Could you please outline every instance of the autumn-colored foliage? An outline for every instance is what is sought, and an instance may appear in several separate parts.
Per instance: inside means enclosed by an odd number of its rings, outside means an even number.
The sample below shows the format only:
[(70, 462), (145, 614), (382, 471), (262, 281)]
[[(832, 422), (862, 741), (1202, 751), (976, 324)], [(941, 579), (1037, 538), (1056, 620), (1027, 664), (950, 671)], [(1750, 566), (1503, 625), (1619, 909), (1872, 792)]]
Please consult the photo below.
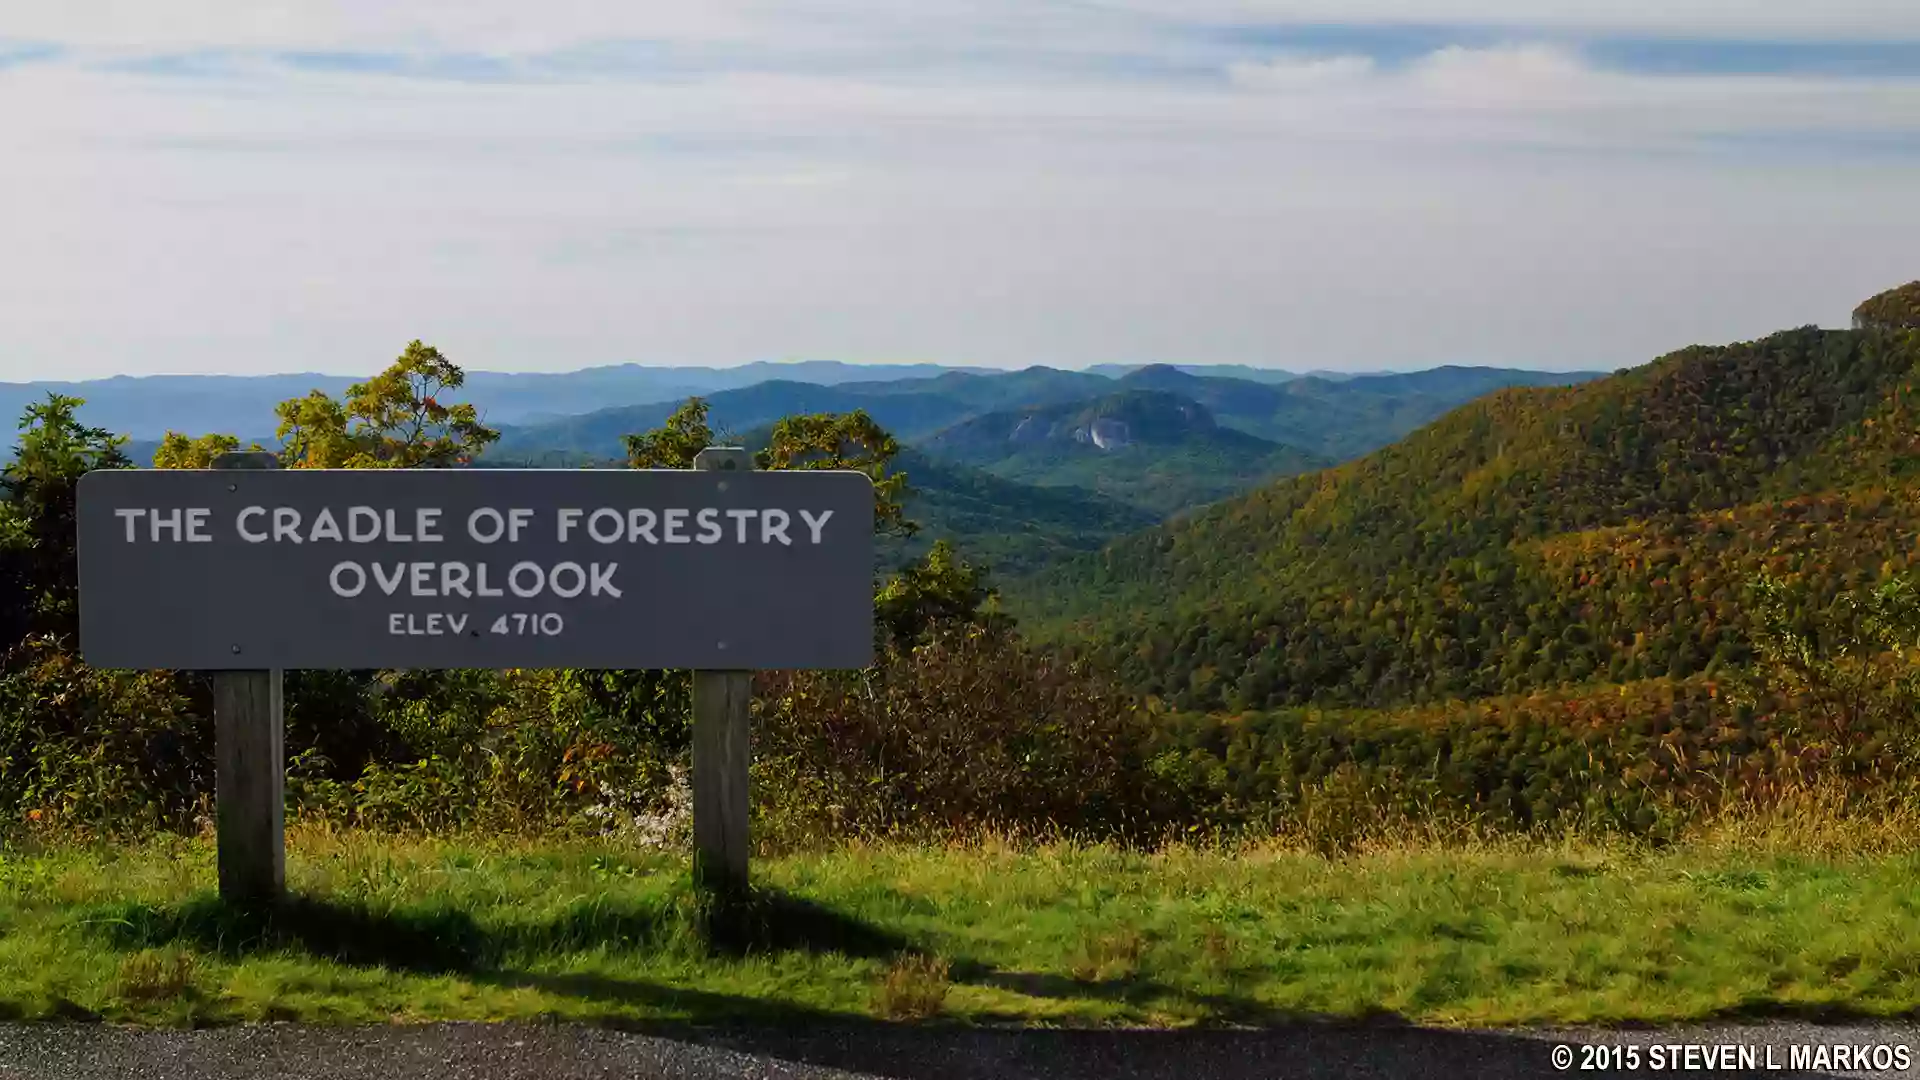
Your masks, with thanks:
[[(362, 383), (352, 385), (342, 399), (317, 391), (282, 403), (277, 409), (280, 465), (301, 468), (431, 468), (463, 465), (500, 436), (482, 423), (474, 406), (468, 403), (442, 404), (440, 396), (463, 386), (466, 373), (436, 349), (416, 340), (386, 370)], [(155, 454), (155, 468), (207, 468), (219, 453), (240, 449), (238, 437), (219, 432), (193, 437), (169, 431)]]
[[(508, 822), (603, 826), (643, 815), (662, 795), (689, 742), (687, 672), (566, 670), (549, 672), (293, 671), (286, 675), (287, 738), (294, 799), (309, 812), (376, 826), (432, 827)], [(98, 827), (193, 827), (211, 793), (211, 748), (206, 679), (190, 673), (91, 672), (75, 655), (77, 577), (73, 541), (74, 486), (91, 469), (129, 467), (116, 436), (78, 423), (79, 399), (55, 397), (28, 411), (15, 459), (0, 478), (0, 572), (18, 599), (0, 606), (11, 649), (0, 657), (0, 808), (25, 807), (35, 818)], [(280, 406), (280, 462), (296, 468), (459, 468), (498, 435), (480, 423), (473, 405), (448, 401), (465, 374), (436, 350), (414, 341), (391, 367), (336, 399), (318, 391)], [(863, 414), (787, 418), (755, 457), (759, 469), (848, 468), (874, 478), (877, 530), (900, 536), (914, 531), (902, 508), (906, 477), (891, 467), (898, 443)], [(1005, 630), (979, 572), (944, 544), (876, 584), (877, 625), (886, 648), (909, 651), (940, 627), (975, 625)], [(696, 399), (658, 429), (628, 439), (633, 467), (684, 468), (715, 438)], [(156, 453), (156, 468), (204, 468), (240, 443), (232, 434), (169, 434)]]
[[(1305, 827), (1336, 850), (1365, 814), (1460, 817), (1501, 829), (1587, 827), (1659, 838), (1702, 809), (1818, 781), (1857, 791), (1899, 789), (1920, 778), (1920, 422), (1913, 395), (1920, 357), (1908, 286), (1868, 302), (1859, 330), (1801, 328), (1735, 346), (1684, 349), (1645, 367), (1580, 387), (1496, 392), (1372, 456), (1219, 504), (1064, 565), (1014, 592), (1017, 633), (968, 552), (940, 542), (874, 582), (879, 659), (864, 672), (762, 672), (756, 679), (756, 806), (768, 836), (800, 842), (861, 832), (948, 835), (995, 827), (1116, 839)], [(287, 737), (296, 810), (374, 826), (628, 827), (673, 802), (690, 743), (685, 672), (312, 672), (287, 673)], [(212, 783), (205, 680), (189, 674), (92, 672), (75, 659), (74, 486), (88, 469), (129, 467), (117, 436), (79, 423), (76, 400), (56, 397), (30, 410), (0, 490), (0, 818), (100, 828), (198, 827)], [(451, 403), (465, 375), (436, 350), (414, 341), (392, 367), (336, 399), (316, 393), (281, 406), (278, 453), (287, 467), (460, 467), (495, 438), (469, 404)], [(784, 419), (755, 450), (756, 469), (857, 468), (875, 481), (877, 531), (899, 538), (914, 532), (900, 445), (863, 412)], [(717, 437), (698, 398), (626, 444), (631, 468), (684, 468)], [(230, 435), (168, 436), (154, 464), (201, 468), (239, 443)]]
[(766, 789), (780, 793), (772, 813), (790, 830), (809, 837), (860, 833), (944, 835), (991, 827), (1034, 833), (1054, 830), (1105, 839), (1164, 829), (1177, 817), (1178, 793), (1151, 774), (1146, 755), (1151, 716), (1084, 666), (1029, 649), (1008, 633), (948, 620), (914, 645), (891, 644), (873, 668), (860, 672), (767, 672), (758, 677), (755, 747)]
[(1807, 579), (1809, 603), (1824, 607), (1840, 590), (1913, 566), (1920, 519), (1920, 435), (1912, 405), (1920, 338), (1806, 328), (1727, 348), (1690, 348), (1620, 376), (1567, 389), (1506, 390), (1467, 406), (1382, 452), (1324, 473), (1294, 478), (1132, 537), (1010, 589), (1009, 606), (1040, 637), (1080, 646), (1135, 687), (1187, 710), (1247, 710), (1305, 705), (1385, 707), (1520, 693), (1572, 683), (1707, 675), (1747, 661), (1750, 624), (1738, 594), (1746, 578), (1765, 570)]
[(1879, 294), (1860, 304), (1853, 313), (1853, 324), (1856, 329), (1875, 329), (1908, 330), (1920, 329), (1920, 281), (1914, 281)]

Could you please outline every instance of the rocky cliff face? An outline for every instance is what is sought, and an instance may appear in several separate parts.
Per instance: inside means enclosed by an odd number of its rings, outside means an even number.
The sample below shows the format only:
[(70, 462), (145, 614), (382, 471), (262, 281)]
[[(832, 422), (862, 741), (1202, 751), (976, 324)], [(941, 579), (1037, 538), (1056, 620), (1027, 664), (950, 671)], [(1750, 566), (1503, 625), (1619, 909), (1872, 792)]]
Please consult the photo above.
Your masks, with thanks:
[[(1164, 393), (1135, 391), (1112, 396), (1089, 403), (1038, 408), (1005, 416), (1005, 442), (1023, 447), (1049, 443), (1073, 443), (1101, 450), (1112, 450), (1136, 444), (1170, 442), (1216, 428), (1215, 420), (1205, 406)], [(985, 435), (996, 418), (990, 417), (969, 425), (972, 436)]]
[(1096, 418), (1085, 425), (1074, 429), (1072, 436), (1077, 442), (1088, 443), (1102, 450), (1114, 449), (1126, 445), (1131, 441), (1129, 427), (1125, 421), (1111, 418)]

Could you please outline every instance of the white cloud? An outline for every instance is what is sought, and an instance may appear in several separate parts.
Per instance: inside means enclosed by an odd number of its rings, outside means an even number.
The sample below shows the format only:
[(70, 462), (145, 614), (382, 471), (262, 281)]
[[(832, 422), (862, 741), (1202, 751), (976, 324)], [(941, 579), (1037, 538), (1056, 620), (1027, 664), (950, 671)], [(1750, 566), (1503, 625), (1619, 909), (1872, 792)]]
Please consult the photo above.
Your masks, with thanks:
[(1371, 75), (1377, 67), (1372, 57), (1362, 55), (1337, 55), (1324, 57), (1306, 56), (1286, 56), (1263, 62), (1237, 62), (1228, 67), (1229, 76), (1235, 85), (1257, 90), (1290, 91), (1320, 87), (1329, 84), (1346, 84)]
[(1920, 7), (1907, 0), (1664, 0), (1660, 3), (1637, 3), (1620, 0), (1109, 0), (1109, 9), (1164, 18), (1239, 25), (1288, 24), (1315, 26), (1353, 26), (1357, 25), (1464, 26), (1715, 39), (1888, 41), (1920, 39)]
[[(1447, 46), (1398, 71), (1323, 60), (1319, 66), (1289, 60), (1276, 68), (1236, 69), (1236, 83), (1252, 91), (1286, 90), (1272, 100), (1276, 123), (1376, 139), (1540, 145), (1612, 146), (1620, 149), (1671, 150), (1695, 146), (1704, 138), (1766, 136), (1920, 135), (1920, 77), (1839, 79), (1798, 76), (1632, 74), (1595, 69), (1573, 49), (1558, 45), (1520, 44), (1486, 48)], [(1339, 78), (1312, 77), (1337, 69)]]
[(1920, 40), (1920, 7), (1907, 0), (1670, 0), (1657, 4), (1597, 0), (1107, 0), (1100, 4), (1047, 3), (1042, 0), (813, 0), (709, 0), (696, 4), (646, 0), (611, 5), (600, 0), (548, 0), (536, 5), (497, 0), (416, 0), (400, 5), (381, 0), (163, 0), (7, 0), (0, 4), (0, 24), (8, 37), (124, 47), (450, 48), (488, 52), (524, 51), (603, 40), (828, 44), (887, 41), (1032, 44), (1052, 36), (1059, 48), (1093, 47), (1122, 40), (1138, 41), (1166, 25), (1465, 25), (1726, 38)]
[(745, 34), (751, 25), (749, 11), (739, 4), (600, 3), (589, 0), (547, 0), (535, 6), (499, 0), (419, 0), (399, 5), (380, 0), (255, 0), (243, 3), (230, 0), (67, 0), (8, 0), (0, 6), (0, 22), (9, 37), (147, 50), (211, 47), (357, 48), (457, 48), (483, 51), (537, 48), (575, 41), (629, 38), (718, 41)]
[[(1406, 67), (1352, 55), (1275, 54), (1255, 63), (1169, 45), (1182, 61), (1217, 59), (1217, 79), (1146, 79), (1017, 65), (960, 75), (856, 65), (812, 74), (729, 65), (694, 77), (483, 84), (293, 72), (256, 58), (222, 77), (160, 79), (59, 64), (0, 69), (0, 378), (142, 370), (367, 370), (417, 336), (476, 367), (564, 368), (625, 360), (723, 362), (796, 355), (1022, 364), (1177, 359), (1345, 368), (1468, 362), (1614, 366), (1697, 340), (1722, 340), (1813, 320), (1836, 322), (1865, 293), (1918, 275), (1920, 155), (1877, 159), (1817, 148), (1767, 156), (1726, 149), (1723, 138), (1920, 136), (1920, 81), (1636, 74), (1600, 70), (1566, 47), (1524, 43), (1440, 50)], [(148, 4), (69, 24), (62, 5), (23, 6), (8, 34), (126, 47), (169, 44), (533, 48), (626, 37), (737, 45), (795, 9), (689, 5), (660, 11), (565, 3), (507, 9), (488, 4), (300, 6), (270, 18), (236, 5), (169, 5), (167, 26)], [(808, 9), (824, 19), (781, 47), (1033, 48), (1064, 29), (1088, 30), (1060, 47), (1084, 55), (1150, 41), (1158, 7), (1115, 21), (1093, 8), (1014, 7), (908, 6), (871, 19), (854, 3)]]
[(1414, 68), (1412, 82), (1422, 93), (1450, 104), (1472, 107), (1515, 107), (1535, 110), (1567, 107), (1593, 97), (1598, 77), (1567, 48), (1539, 45), (1524, 45), (1485, 49), (1451, 46), (1432, 53)]

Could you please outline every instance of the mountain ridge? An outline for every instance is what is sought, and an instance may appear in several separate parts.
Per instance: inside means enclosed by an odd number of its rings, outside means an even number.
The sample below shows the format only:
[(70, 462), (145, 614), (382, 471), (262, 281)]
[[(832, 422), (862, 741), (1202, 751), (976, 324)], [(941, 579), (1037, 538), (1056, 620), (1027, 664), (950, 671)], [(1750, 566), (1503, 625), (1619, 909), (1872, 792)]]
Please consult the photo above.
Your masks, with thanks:
[(1129, 387), (1089, 400), (985, 413), (939, 432), (917, 444), (932, 458), (965, 464), (1007, 479), (1043, 486), (1070, 486), (1084, 488), (1165, 516), (1211, 502), (1273, 477), (1321, 468), (1331, 463), (1315, 455), (1219, 424), (1204, 404), (1173, 393)]
[[(771, 380), (823, 386), (867, 386), (876, 394), (1019, 385), (1023, 376), (1029, 382), (1078, 380), (1091, 396), (1097, 382), (1112, 381), (1109, 375), (1089, 371), (1032, 366), (1018, 370), (927, 364), (854, 364), (837, 361), (758, 362), (723, 368), (626, 364), (602, 365), (569, 372), (469, 372), (462, 397), (476, 405), (489, 423), (525, 426), (609, 407), (654, 404), (742, 389)], [(158, 439), (170, 429), (192, 434), (248, 428), (263, 430), (273, 427), (273, 409), (279, 402), (320, 390), (336, 397), (365, 377), (301, 372), (265, 375), (118, 375), (102, 379), (0, 382), (0, 409), (13, 418), (51, 392), (86, 399), (80, 417), (86, 422), (139, 439)], [(1000, 405), (1027, 404), (1018, 400), (994, 399)], [(1236, 365), (1230, 370), (1241, 373), (1257, 370)], [(927, 379), (948, 379), (938, 386), (925, 383)]]
[[(1411, 392), (1402, 386), (1403, 375), (1359, 376), (1336, 383), (1305, 377), (1280, 385), (1183, 373), (1164, 366), (1149, 366), (1120, 378), (1035, 366), (1002, 373), (946, 372), (928, 379), (887, 380), (819, 386), (780, 379), (704, 395), (716, 427), (745, 430), (797, 412), (865, 410), (904, 442), (913, 442), (974, 417), (1005, 409), (1065, 404), (1135, 387), (1178, 389), (1208, 407), (1222, 425), (1335, 460), (1374, 449), (1494, 386), (1561, 382), (1598, 376), (1487, 368), (1444, 367)], [(657, 426), (684, 398), (610, 406), (544, 423), (502, 425), (503, 438), (494, 455), (527, 453), (558, 449), (608, 455), (620, 453), (620, 436)]]
[[(1815, 529), (1862, 560), (1825, 568), (1807, 563), (1813, 542), (1784, 523), (1773, 531), (1805, 572), (1826, 582), (1910, 563), (1916, 554), (1899, 530), (1920, 527), (1912, 492), (1889, 498), (1874, 489), (1917, 471), (1911, 400), (1920, 336), (1806, 327), (1731, 346), (1693, 346), (1611, 377), (1571, 387), (1509, 388), (1478, 398), (1384, 449), (1312, 475), (1279, 480), (1049, 569), (1013, 590), (1009, 603), (1042, 638), (1072, 642), (1110, 661), (1137, 685), (1191, 708), (1228, 709), (1316, 703), (1386, 706), (1452, 696), (1470, 698), (1636, 671), (1685, 676), (1737, 660), (1742, 646), (1734, 597), (1748, 573), (1768, 560), (1706, 525), (1711, 514), (1787, 519), (1806, 503), (1833, 517)], [(1606, 528), (1628, 530), (1653, 552), (1625, 571), (1570, 571), (1548, 558), (1556, 540)]]

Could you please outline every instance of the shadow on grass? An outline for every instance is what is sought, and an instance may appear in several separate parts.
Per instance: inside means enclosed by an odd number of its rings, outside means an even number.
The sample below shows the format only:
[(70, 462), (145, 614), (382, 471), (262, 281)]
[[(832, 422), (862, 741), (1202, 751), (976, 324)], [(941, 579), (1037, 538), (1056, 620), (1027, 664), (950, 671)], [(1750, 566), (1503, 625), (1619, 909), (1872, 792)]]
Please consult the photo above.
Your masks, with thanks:
[[(1058, 1000), (1087, 999), (1141, 1006), (1184, 1005), (1208, 1018), (1196, 1027), (1277, 1027), (1307, 1023), (1350, 1027), (1358, 1025), (1373, 1030), (1420, 1027), (1400, 1014), (1384, 1009), (1337, 1017), (1279, 1009), (1239, 996), (1202, 993), (1136, 976), (1091, 980), (1046, 973), (1000, 971), (974, 963), (955, 964), (951, 977), (957, 982), (994, 987), (1036, 998)], [(1782, 1022), (1821, 1026), (1886, 1023), (1890, 1019), (1920, 1021), (1920, 1009), (1890, 1018), (1886, 1013), (1826, 1003), (1792, 1003), (1760, 1000), (1704, 1012), (1684, 1022), (1689, 1026), (1716, 1025), (1740, 1026)], [(1664, 1029), (1676, 1025), (1628, 1021), (1587, 1025), (1592, 1028), (1623, 1032)]]
[(725, 903), (689, 890), (648, 899), (582, 900), (554, 916), (537, 920), (480, 921), (461, 908), (433, 903), (386, 907), (355, 901), (295, 895), (269, 906), (233, 905), (208, 892), (174, 905), (131, 903), (106, 906), (91, 912), (81, 921), (117, 948), (138, 949), (180, 944), (230, 958), (265, 952), (297, 952), (351, 966), (380, 967), (418, 974), (485, 973), (558, 955), (587, 951), (680, 952), (719, 958), (797, 951), (882, 959), (912, 950), (905, 939), (806, 899), (764, 888)]
[[(1033, 998), (1065, 1001), (1079, 999), (1122, 1004), (1145, 1008), (1179, 1006), (1189, 1015), (1204, 1015), (1206, 1025), (1258, 1026), (1327, 1021), (1327, 1016), (1276, 1009), (1250, 998), (1224, 994), (1202, 993), (1134, 975), (1098, 980), (1072, 978), (1058, 974), (1001, 971), (971, 962), (956, 964), (952, 976), (955, 982), (998, 988)], [(1339, 1022), (1381, 1025), (1407, 1025), (1409, 1021), (1384, 1009), (1363, 1016), (1344, 1018)]]
[[(428, 974), (461, 974), (477, 983), (539, 991), (654, 1018), (604, 1021), (602, 1027), (669, 1041), (885, 1077), (1112, 1077), (1529, 1076), (1550, 1074), (1553, 1040), (1514, 1034), (1426, 1029), (1387, 1012), (1358, 1018), (1284, 1012), (1238, 996), (1198, 993), (1137, 976), (1098, 980), (1003, 970), (962, 957), (949, 969), (952, 981), (1054, 1000), (1088, 999), (1162, 1008), (1183, 1005), (1208, 1017), (1208, 1027), (1181, 1031), (1013, 1029), (956, 1024), (884, 1022), (785, 1002), (597, 974), (546, 974), (524, 969), (572, 952), (681, 950), (715, 958), (797, 951), (886, 960), (925, 951), (896, 934), (805, 899), (763, 888), (732, 904), (714, 904), (689, 889), (646, 900), (584, 901), (547, 919), (480, 922), (462, 910), (428, 904), (382, 909), (357, 902), (298, 896), (266, 909), (234, 907), (207, 893), (173, 906), (127, 904), (93, 910), (85, 923), (116, 947), (133, 949), (183, 945), (232, 958), (263, 952), (300, 952), (337, 963)], [(1831, 1023), (1868, 1018), (1828, 1007), (1811, 1010), (1756, 1005), (1712, 1018), (1731, 1022), (1789, 1018)], [(1020, 1024), (1026, 1016), (975, 1016), (975, 1022)]]
[[(727, 902), (689, 888), (648, 898), (582, 902), (541, 920), (478, 920), (464, 909), (431, 903), (381, 907), (358, 901), (296, 895), (267, 907), (232, 905), (207, 892), (173, 905), (128, 903), (94, 909), (82, 922), (116, 948), (131, 950), (181, 945), (231, 959), (265, 953), (298, 953), (338, 964), (428, 975), (457, 974), (485, 984), (529, 988), (608, 1006), (662, 1012), (695, 1023), (810, 1023), (844, 1017), (792, 1004), (685, 989), (602, 975), (539, 973), (552, 958), (585, 952), (644, 953), (722, 959), (800, 951), (889, 962), (928, 951), (907, 938), (812, 901), (764, 887)], [(1274, 1024), (1300, 1019), (1233, 996), (1199, 994), (1136, 976), (1089, 982), (1058, 975), (1001, 971), (975, 960), (957, 958), (948, 973), (953, 982), (997, 987), (1035, 998), (1097, 1000), (1140, 1006), (1180, 1006), (1224, 1024)]]
[(604, 1006), (621, 1007), (652, 1015), (646, 1019), (611, 1017), (597, 1021), (597, 1026), (639, 1034), (692, 1036), (721, 1026), (731, 1030), (751, 1028), (774, 1033), (797, 1030), (817, 1030), (824, 1026), (875, 1025), (879, 1022), (791, 1002), (666, 985), (644, 980), (594, 974), (550, 974), (513, 971), (494, 971), (473, 974), (473, 981), (503, 988), (530, 989)]

